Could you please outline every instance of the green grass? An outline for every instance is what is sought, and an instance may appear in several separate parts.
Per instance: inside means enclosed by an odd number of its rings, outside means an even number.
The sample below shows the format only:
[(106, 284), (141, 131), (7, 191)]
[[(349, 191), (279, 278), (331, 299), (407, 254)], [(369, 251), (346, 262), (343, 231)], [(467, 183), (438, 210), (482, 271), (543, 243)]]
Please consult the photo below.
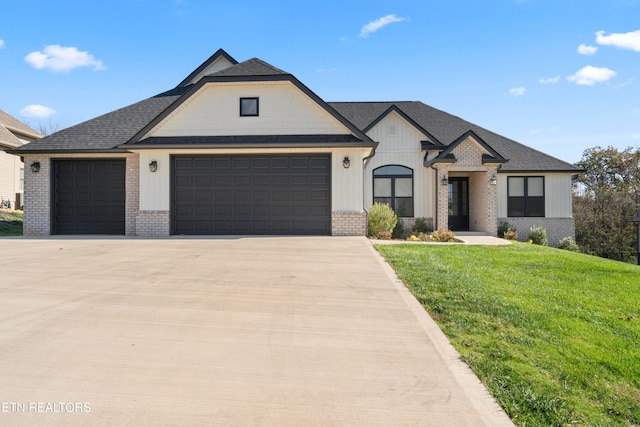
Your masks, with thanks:
[(378, 249), (441, 328), (461, 355), (516, 424), (522, 426), (640, 426), (640, 267), (632, 265), (546, 247), (517, 243), (507, 247), (408, 245), (377, 245)]
[(23, 216), (22, 212), (13, 211), (5, 210), (0, 210), (0, 236), (19, 236), (23, 234)]

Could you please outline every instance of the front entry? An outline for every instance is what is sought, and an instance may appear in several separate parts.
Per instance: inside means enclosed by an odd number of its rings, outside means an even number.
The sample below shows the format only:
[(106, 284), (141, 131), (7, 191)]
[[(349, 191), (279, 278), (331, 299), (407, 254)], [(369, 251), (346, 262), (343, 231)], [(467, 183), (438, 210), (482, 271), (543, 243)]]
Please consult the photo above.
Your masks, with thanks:
[(468, 191), (469, 187), (469, 178), (465, 177), (450, 177), (448, 181), (448, 225), (450, 230), (455, 231), (469, 231), (469, 195)]

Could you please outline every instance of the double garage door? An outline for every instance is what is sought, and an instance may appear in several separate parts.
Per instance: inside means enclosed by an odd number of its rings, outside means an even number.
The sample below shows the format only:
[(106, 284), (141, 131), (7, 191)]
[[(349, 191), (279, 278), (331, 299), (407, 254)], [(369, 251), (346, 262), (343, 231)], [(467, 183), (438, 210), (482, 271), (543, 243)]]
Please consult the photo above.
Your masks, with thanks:
[[(275, 234), (280, 235), (329, 235), (331, 230), (330, 155), (286, 156), (172, 156), (171, 187), (171, 233), (181, 235)], [(126, 167), (124, 159), (102, 160), (54, 160), (53, 195), (53, 234), (103, 234), (122, 235), (125, 231), (125, 177)]]
[(198, 235), (261, 234), (294, 235), (329, 235), (331, 230), (330, 155), (306, 155), (302, 156), (176, 156), (172, 158), (172, 234)]

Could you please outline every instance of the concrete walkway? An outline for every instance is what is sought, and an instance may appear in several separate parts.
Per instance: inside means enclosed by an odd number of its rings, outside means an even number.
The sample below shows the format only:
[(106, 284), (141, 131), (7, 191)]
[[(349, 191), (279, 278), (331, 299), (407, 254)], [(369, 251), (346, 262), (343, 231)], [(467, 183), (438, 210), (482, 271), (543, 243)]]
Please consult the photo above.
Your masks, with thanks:
[(511, 422), (449, 344), (445, 337), (364, 237), (180, 239), (0, 239), (0, 269), (0, 425), (95, 426), (108, 425), (343, 426), (509, 426)]

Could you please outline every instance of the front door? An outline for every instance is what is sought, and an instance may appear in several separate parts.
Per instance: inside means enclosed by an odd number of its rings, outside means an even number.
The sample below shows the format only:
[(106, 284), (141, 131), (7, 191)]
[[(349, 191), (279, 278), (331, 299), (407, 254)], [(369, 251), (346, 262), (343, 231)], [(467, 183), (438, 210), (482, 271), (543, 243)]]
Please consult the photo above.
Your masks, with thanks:
[(469, 186), (469, 179), (466, 177), (450, 177), (448, 181), (448, 225), (450, 230), (455, 231), (469, 231), (469, 214), (468, 212), (469, 200), (468, 190)]

